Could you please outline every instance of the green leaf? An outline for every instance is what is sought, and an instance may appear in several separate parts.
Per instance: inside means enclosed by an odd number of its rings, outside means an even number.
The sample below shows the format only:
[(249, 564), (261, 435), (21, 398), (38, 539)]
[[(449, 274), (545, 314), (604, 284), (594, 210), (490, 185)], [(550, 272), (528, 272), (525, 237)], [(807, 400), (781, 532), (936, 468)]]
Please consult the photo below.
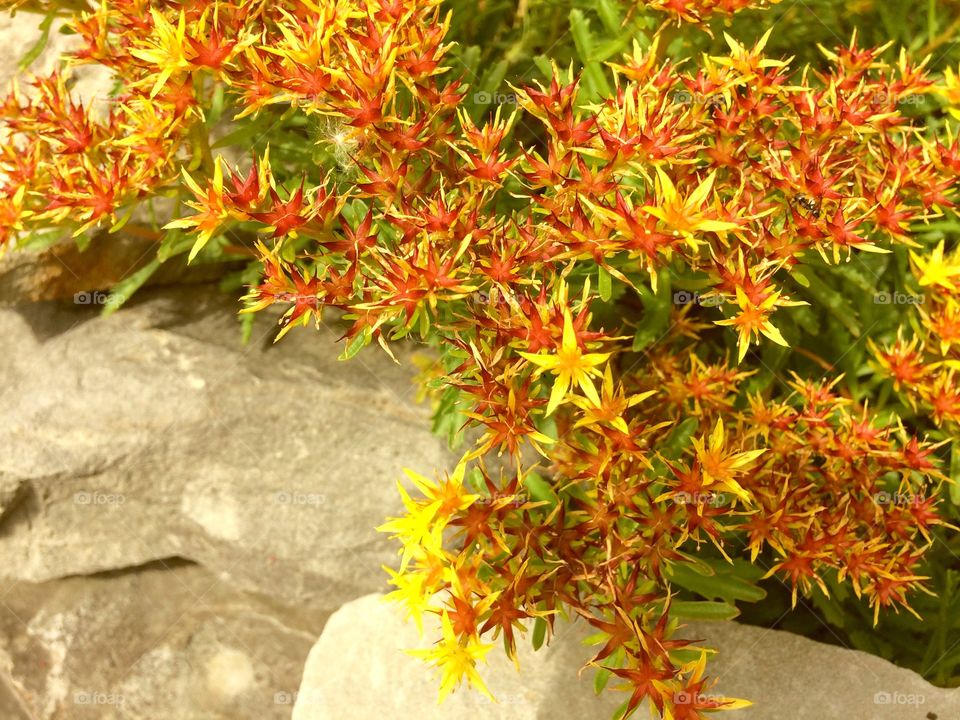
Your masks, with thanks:
[(612, 0), (597, 0), (595, 8), (604, 26), (606, 33), (611, 36), (617, 36), (621, 34), (622, 28), (622, 16), (619, 10), (618, 4)]
[(584, 85), (589, 99), (593, 100), (611, 95), (610, 88), (602, 66), (593, 59), (594, 42), (587, 18), (580, 9), (572, 9), (569, 15), (570, 29), (578, 55), (583, 65), (583, 73)]
[(138, 206), (137, 204), (132, 204), (129, 208), (109, 229), (109, 234), (114, 234), (120, 231), (127, 224), (134, 214)]
[(236, 123), (239, 127), (221, 138), (211, 145), (211, 149), (215, 149), (235, 145), (252, 145), (254, 140), (258, 138), (280, 121), (267, 115), (252, 121), (245, 119)]
[(481, 49), (475, 44), (465, 48), (460, 54), (458, 59), (467, 73), (472, 76), (477, 76), (475, 69), (479, 66), (481, 58)]
[(613, 56), (621, 54), (629, 50), (633, 37), (626, 35), (622, 37), (600, 43), (593, 51), (593, 61), (601, 63), (607, 60)]
[(92, 235), (91, 230), (74, 236), (74, 240), (77, 247), (81, 252), (87, 251), (92, 241)]
[(365, 347), (371, 342), (373, 333), (371, 327), (365, 326), (363, 331), (354, 336), (347, 344), (345, 348), (338, 358), (340, 360), (348, 360), (354, 357)]
[(670, 460), (674, 460), (680, 457), (681, 453), (690, 445), (691, 438), (696, 431), (699, 425), (699, 420), (695, 417), (688, 417), (673, 428), (665, 441), (658, 449), (661, 455)]
[(26, 70), (40, 55), (44, 50), (48, 42), (51, 28), (56, 15), (56, 9), (49, 12), (44, 18), (39, 27), (41, 34), (37, 41), (34, 43), (20, 59), (18, 66), (21, 71)]
[(534, 472), (530, 472), (524, 477), (523, 482), (527, 489), (531, 498), (536, 502), (548, 502), (550, 509), (556, 506), (559, 500), (550, 483)]
[(543, 55), (538, 55), (533, 58), (535, 66), (546, 79), (552, 77), (553, 69), (549, 58)]
[(532, 646), (535, 651), (540, 649), (543, 645), (545, 640), (547, 628), (547, 623), (545, 619), (541, 617), (537, 617), (534, 622), (532, 637)]
[(19, 238), (16, 243), (16, 248), (18, 251), (23, 250), (34, 252), (39, 252), (54, 246), (67, 237), (67, 232), (59, 228), (35, 230)]
[(673, 303), (670, 274), (664, 270), (658, 276), (658, 288), (656, 293), (641, 283), (636, 285), (645, 312), (634, 337), (632, 348), (636, 353), (644, 350), (664, 337), (668, 330)]
[(211, 101), (211, 105), (209, 110), (206, 114), (206, 124), (209, 126), (215, 125), (221, 119), (225, 104), (225, 86), (219, 82), (214, 85)]
[(481, 78), (478, 84), (478, 91), (473, 96), (476, 102), (481, 105), (488, 105), (496, 100), (499, 95), (503, 94), (503, 84), (506, 73), (509, 66), (506, 60), (501, 60), (486, 71)]
[(813, 604), (822, 615), (826, 621), (835, 627), (842, 628), (846, 627), (848, 623), (846, 622), (847, 616), (841, 604), (834, 599), (826, 596), (819, 590), (811, 597)]
[(185, 253), (191, 248), (194, 243), (194, 238), (185, 234), (180, 229), (174, 229), (166, 232), (162, 240), (157, 254), (158, 258), (161, 262), (165, 262), (174, 256)]
[(604, 690), (612, 674), (610, 671), (605, 668), (600, 668), (596, 670), (594, 678), (594, 692), (598, 695)]
[(667, 566), (666, 577), (673, 583), (709, 599), (718, 599), (730, 602), (739, 601), (756, 602), (766, 597), (766, 591), (736, 575), (732, 571), (723, 573), (715, 569), (712, 576), (705, 575), (697, 571), (690, 563), (672, 563)]
[(949, 496), (951, 501), (956, 507), (960, 507), (960, 440), (954, 439), (951, 446), (951, 454), (950, 477), (953, 481), (949, 486)]
[(161, 263), (159, 259), (155, 259), (134, 273), (115, 285), (101, 312), (101, 316), (108, 316), (112, 314), (130, 299), (133, 295), (154, 273), (159, 268)]
[[(462, 414), (464, 410), (461, 406), (461, 391), (456, 387), (445, 384), (436, 410), (433, 416), (432, 432), (446, 438), (448, 443), (454, 449), (462, 443), (463, 439), (462, 425), (464, 419)], [(438, 378), (439, 382), (444, 383), (443, 378)]]
[(808, 284), (804, 289), (804, 293), (817, 304), (824, 306), (856, 339), (861, 335), (862, 331), (858, 318), (858, 314), (843, 295), (833, 286), (820, 279), (814, 272), (812, 268), (808, 267), (803, 272)]
[(244, 313), (238, 316), (241, 327), (241, 343), (244, 345), (248, 345), (252, 337), (252, 333), (256, 318), (256, 313)]
[(809, 287), (809, 281), (803, 271), (802, 267), (798, 266), (794, 268), (790, 276), (800, 285), (805, 288)]
[(612, 296), (612, 275), (602, 266), (598, 266), (598, 292), (601, 300), (608, 302)]
[(733, 605), (725, 602), (703, 601), (692, 601), (676, 600), (670, 604), (670, 615), (677, 618), (701, 620), (731, 620), (739, 615), (739, 610)]

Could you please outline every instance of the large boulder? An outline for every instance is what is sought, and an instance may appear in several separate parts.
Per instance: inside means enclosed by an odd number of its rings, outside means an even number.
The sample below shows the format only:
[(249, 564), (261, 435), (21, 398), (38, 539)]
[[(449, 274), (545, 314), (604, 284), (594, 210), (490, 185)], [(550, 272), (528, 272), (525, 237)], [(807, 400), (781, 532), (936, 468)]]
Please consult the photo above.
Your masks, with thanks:
[(288, 720), (306, 654), (326, 616), (277, 603), (261, 596), (235, 591), (207, 569), (181, 561), (173, 561), (120, 572), (58, 580), (40, 584), (20, 583), (6, 589), (0, 609), (0, 664), (6, 683), (0, 684), (0, 718), (15, 720)]
[[(241, 345), (235, 300), (217, 292), (192, 290), (145, 296), (115, 315), (101, 319), (93, 308), (73, 305), (27, 305), (19, 310), (0, 310), (0, 328), (7, 350), (0, 358), (0, 505), (8, 498), (0, 522), (0, 578), (38, 583), (60, 577), (135, 566), (167, 557), (182, 557), (202, 564), (239, 588), (325, 609), (386, 586), (381, 565), (395, 561), (395, 547), (373, 528), (401, 508), (394, 482), (406, 465), (427, 472), (450, 463), (444, 444), (429, 433), (428, 409), (414, 405), (409, 362), (397, 366), (378, 347), (369, 348), (349, 363), (338, 362), (333, 328), (295, 332), (274, 346), (275, 325), (261, 320), (249, 345)], [(410, 348), (397, 347), (401, 359), (408, 359)]]
[[(382, 596), (372, 595), (351, 602), (333, 614), (308, 657), (292, 720), (405, 720), (412, 717), (421, 720), (602, 720), (611, 716), (626, 696), (613, 690), (594, 697), (590, 670), (578, 679), (578, 669), (591, 653), (581, 642), (589, 634), (586, 623), (560, 624), (552, 645), (535, 653), (525, 642), (520, 650), (520, 673), (496, 646), (478, 670), (499, 703), (495, 705), (480, 694), (461, 687), (441, 705), (437, 705), (438, 680), (420, 660), (405, 653), (404, 649), (428, 647), (436, 632), (420, 637), (414, 625), (402, 622), (396, 608), (385, 603)], [(715, 692), (753, 700), (753, 707), (730, 713), (730, 718), (809, 720), (922, 720), (926, 717), (953, 720), (960, 717), (960, 691), (935, 688), (914, 673), (862, 652), (821, 644), (793, 634), (734, 623), (700, 623), (685, 629), (687, 637), (706, 638), (703, 645), (719, 649), (709, 671), (721, 678)], [(640, 709), (635, 717), (647, 717), (647, 709)]]

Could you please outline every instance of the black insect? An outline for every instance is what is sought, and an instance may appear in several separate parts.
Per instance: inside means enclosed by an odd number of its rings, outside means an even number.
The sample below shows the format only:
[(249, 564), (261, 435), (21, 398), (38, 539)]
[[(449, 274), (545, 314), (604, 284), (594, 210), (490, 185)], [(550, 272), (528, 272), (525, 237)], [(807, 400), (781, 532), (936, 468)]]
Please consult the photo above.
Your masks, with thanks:
[(927, 720), (936, 720), (938, 719), (938, 715), (936, 713), (932, 712), (928, 712), (926, 716)]
[(800, 193), (794, 196), (791, 203), (798, 205), (815, 218), (819, 218), (822, 210), (822, 200), (819, 198), (814, 198), (808, 195)]

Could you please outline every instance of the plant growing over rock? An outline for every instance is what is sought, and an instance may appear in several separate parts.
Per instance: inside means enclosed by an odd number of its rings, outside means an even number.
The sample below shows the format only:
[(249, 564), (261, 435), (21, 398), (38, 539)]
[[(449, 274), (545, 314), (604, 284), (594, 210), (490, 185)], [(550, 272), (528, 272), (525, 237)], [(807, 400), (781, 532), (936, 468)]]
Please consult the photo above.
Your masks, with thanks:
[(72, 98), (65, 72), (33, 80), (30, 95), (14, 88), (0, 108), (3, 242), (19, 245), (29, 234), (67, 227), (80, 239), (100, 228), (123, 232), (143, 203), (172, 199), (174, 218), (145, 229), (159, 240), (159, 261), (183, 253), (193, 261), (253, 260), (235, 281), (249, 285), (243, 314), (283, 307), (279, 337), (336, 309), (346, 321), (344, 357), (410, 337), (435, 349), (421, 376), (435, 407), (436, 429), (466, 447), (457, 468), (432, 480), (414, 472), (400, 489), (407, 513), (382, 525), (402, 546), (393, 595), (415, 621), (438, 614), (443, 637), (422, 656), (442, 671), (441, 695), (465, 680), (486, 692), (478, 666), (497, 638), (514, 659), (518, 641), (547, 642), (558, 615), (577, 616), (596, 629), (595, 686), (625, 689), (624, 718), (646, 700), (663, 718), (696, 718), (746, 704), (714, 693), (706, 672), (707, 650), (675, 633), (683, 618), (727, 618), (764, 597), (763, 577), (786, 584), (793, 600), (827, 608), (837, 595), (866, 603), (874, 622), (930, 589), (923, 558), (944, 541), (957, 493), (944, 489), (956, 449), (960, 263), (951, 244), (959, 146), (942, 117), (957, 104), (956, 76), (929, 72), (924, 60), (857, 43), (824, 50), (821, 64), (800, 67), (765, 50), (772, 31), (703, 56), (684, 55), (684, 40), (747, 2), (598, 3), (594, 17), (573, 6), (559, 52), (579, 57), (577, 70), (537, 56), (541, 79), (502, 85), (503, 73), (480, 77), (453, 42), (465, 8), (429, 0), (212, 4), (111, 0), (70, 9), (67, 26), (80, 40), (72, 64), (97, 63), (111, 69), (118, 84), (104, 115)]

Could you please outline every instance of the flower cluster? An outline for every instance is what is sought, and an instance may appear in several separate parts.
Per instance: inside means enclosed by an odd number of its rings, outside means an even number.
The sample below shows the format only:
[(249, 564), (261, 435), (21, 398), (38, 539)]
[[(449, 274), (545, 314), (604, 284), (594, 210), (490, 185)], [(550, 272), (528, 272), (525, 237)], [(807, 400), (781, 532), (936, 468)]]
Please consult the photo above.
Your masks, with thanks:
[[(71, 56), (72, 65), (97, 64), (110, 70), (121, 82), (115, 95), (81, 104), (68, 91), (68, 81), (60, 71), (32, 82), (33, 92), (26, 95), (14, 87), (0, 105), (0, 132), (6, 139), (0, 157), (0, 218), (4, 218), (0, 244), (10, 242), (17, 231), (73, 224), (77, 234), (108, 223), (115, 231), (143, 198), (160, 196), (176, 185), (182, 163), (188, 161), (190, 173), (200, 169), (212, 178), (221, 171), (211, 152), (211, 136), (226, 104), (240, 107), (233, 120), (274, 108), (297, 108), (307, 115), (325, 113), (337, 116), (339, 129), (330, 140), (363, 155), (363, 144), (381, 134), (416, 145), (417, 128), (410, 128), (394, 115), (399, 90), (413, 89), (445, 69), (439, 65), (444, 30), (434, 3), (419, 3), (413, 10), (400, 3), (314, 3), (297, 1), (265, 4), (156, 3), (139, 0), (112, 0), (77, 13), (68, 24), (82, 44)], [(230, 214), (219, 198), (223, 186), (211, 179), (211, 192), (199, 191), (203, 217), (196, 252)], [(282, 205), (278, 199), (264, 211), (267, 223)], [(240, 195), (232, 200), (244, 210), (251, 199)], [(189, 175), (183, 176), (188, 189), (197, 190)]]
[[(706, 363), (693, 352), (693, 338), (675, 332), (616, 385), (607, 373), (597, 400), (582, 399), (558, 425), (558, 440), (550, 450), (550, 482), (519, 466), (493, 475), (481, 461), (473, 469), (472, 482), (465, 482), (466, 457), (453, 473), (434, 483), (412, 474), (421, 496), (413, 500), (401, 487), (408, 514), (382, 526), (404, 545), (400, 573), (393, 573), (394, 597), (420, 625), (425, 613), (439, 613), (467, 648), (502, 634), (509, 655), (516, 657), (517, 634), (537, 620), (551, 630), (559, 613), (574, 613), (595, 628), (600, 649), (589, 663), (628, 682), (628, 714), (645, 698), (665, 717), (698, 717), (702, 709), (740, 707), (742, 702), (710, 696), (714, 705), (693, 706), (676, 700), (707, 695), (697, 655), (686, 660), (675, 650), (690, 650), (688, 641), (669, 638), (675, 628), (668, 585), (682, 573), (697, 572), (700, 544), (709, 542), (725, 556), (748, 554), (755, 564), (771, 549), (778, 561), (761, 569), (805, 593), (831, 574), (868, 598), (876, 610), (907, 605), (907, 594), (921, 584), (915, 569), (939, 519), (937, 489), (943, 478), (933, 464), (930, 445), (880, 426), (824, 382), (792, 381), (793, 394), (777, 402), (743, 392), (748, 374), (722, 360)], [(684, 433), (693, 437), (688, 449), (680, 453), (677, 438)], [(463, 676), (476, 671), (472, 661), (462, 666)], [(734, 408), (744, 395), (749, 402), (741, 411)], [(439, 608), (431, 599), (444, 590)]]
[(71, 98), (64, 75), (57, 72), (48, 77), (35, 79), (28, 97), (15, 86), (0, 106), (0, 131), (7, 138), (0, 149), (0, 174), (4, 178), (0, 191), (0, 245), (11, 241), (19, 230), (73, 224), (78, 235), (103, 222), (118, 228), (117, 210), (156, 190), (177, 173), (177, 155), (188, 123), (183, 112), (151, 102), (149, 98), (131, 96), (99, 119), (91, 104), (83, 106)]
[(645, 5), (660, 12), (664, 13), (679, 23), (702, 23), (713, 15), (729, 15), (748, 8), (766, 8), (781, 1), (779, 0), (646, 0)]
[(902, 331), (894, 342), (884, 345), (870, 344), (879, 371), (891, 380), (895, 389), (903, 395), (914, 411), (920, 409), (954, 437), (960, 422), (960, 384), (956, 374), (960, 366), (960, 251), (945, 253), (942, 240), (929, 255), (910, 253), (913, 276), (920, 289), (923, 302), (916, 305), (918, 331), (908, 339)]

